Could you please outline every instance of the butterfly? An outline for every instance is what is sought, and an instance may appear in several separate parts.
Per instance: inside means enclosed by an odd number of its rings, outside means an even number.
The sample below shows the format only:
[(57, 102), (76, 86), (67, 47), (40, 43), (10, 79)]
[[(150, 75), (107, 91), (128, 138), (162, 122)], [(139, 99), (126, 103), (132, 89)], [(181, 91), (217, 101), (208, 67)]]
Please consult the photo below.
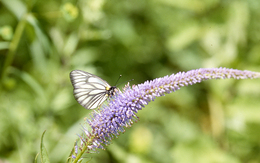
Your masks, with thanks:
[(78, 103), (87, 109), (92, 109), (96, 108), (102, 104), (108, 97), (114, 96), (117, 90), (117, 86), (111, 86), (104, 80), (97, 76), (87, 72), (79, 70), (73, 70), (70, 74), (70, 78), (73, 86), (74, 88), (74, 96)]

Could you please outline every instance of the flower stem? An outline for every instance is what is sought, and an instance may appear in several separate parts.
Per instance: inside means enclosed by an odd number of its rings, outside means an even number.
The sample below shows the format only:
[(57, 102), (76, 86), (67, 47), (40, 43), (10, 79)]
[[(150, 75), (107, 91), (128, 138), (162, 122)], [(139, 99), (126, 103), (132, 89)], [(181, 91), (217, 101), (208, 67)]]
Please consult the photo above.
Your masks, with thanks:
[[(82, 151), (78, 154), (77, 155), (77, 156), (73, 162), (73, 163), (77, 163), (82, 157), (82, 156), (88, 148), (89, 144), (91, 144), (91, 143), (95, 136), (93, 136), (87, 140), (87, 144), (86, 142), (84, 146), (83, 144), (83, 148), (79, 151)], [(81, 140), (83, 141), (82, 138)]]

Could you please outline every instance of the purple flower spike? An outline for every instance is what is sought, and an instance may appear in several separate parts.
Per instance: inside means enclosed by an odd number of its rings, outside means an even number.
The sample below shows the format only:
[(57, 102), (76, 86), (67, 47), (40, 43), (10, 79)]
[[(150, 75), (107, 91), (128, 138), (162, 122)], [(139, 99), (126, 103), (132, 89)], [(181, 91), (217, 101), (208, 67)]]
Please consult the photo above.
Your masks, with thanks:
[[(236, 70), (237, 69), (217, 68), (203, 68), (199, 69), (193, 70), (186, 72), (181, 72), (160, 78), (155, 79), (151, 81), (147, 81), (142, 84), (132, 86), (126, 85), (123, 91), (118, 93), (117, 95), (110, 99), (108, 105), (104, 107), (93, 112), (92, 116), (87, 121), (91, 128), (91, 131), (85, 131), (86, 135), (84, 136), (85, 138), (83, 145), (86, 145), (88, 150), (96, 151), (97, 148), (105, 149), (105, 146), (109, 145), (112, 139), (116, 137), (121, 133), (125, 132), (125, 127), (131, 127), (133, 123), (138, 120), (137, 113), (140, 110), (151, 101), (153, 101), (156, 97), (165, 95), (169, 93), (174, 92), (184, 86), (192, 85), (210, 79), (221, 79), (232, 78), (237, 79), (260, 78), (260, 73), (256, 72)], [(86, 130), (85, 128), (82, 130)]]

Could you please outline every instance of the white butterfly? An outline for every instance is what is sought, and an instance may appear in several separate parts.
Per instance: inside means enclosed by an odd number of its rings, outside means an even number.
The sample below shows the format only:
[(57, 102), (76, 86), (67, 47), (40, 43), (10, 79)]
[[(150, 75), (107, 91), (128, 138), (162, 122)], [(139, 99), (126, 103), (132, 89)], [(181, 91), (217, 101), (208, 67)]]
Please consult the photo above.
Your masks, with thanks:
[(105, 81), (99, 77), (90, 73), (79, 70), (75, 70), (70, 73), (70, 77), (72, 84), (74, 88), (74, 96), (78, 103), (80, 104), (87, 109), (92, 109), (96, 108), (104, 102), (107, 98), (112, 96), (115, 95), (115, 91), (117, 90), (116, 86), (112, 86), (112, 87)]

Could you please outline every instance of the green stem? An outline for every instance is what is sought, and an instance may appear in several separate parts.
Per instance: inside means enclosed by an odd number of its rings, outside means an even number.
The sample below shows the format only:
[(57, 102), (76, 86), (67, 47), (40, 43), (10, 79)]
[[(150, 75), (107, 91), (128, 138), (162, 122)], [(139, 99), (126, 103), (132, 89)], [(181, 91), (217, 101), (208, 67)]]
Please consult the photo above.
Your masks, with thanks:
[(21, 19), (18, 24), (15, 30), (15, 32), (12, 40), (9, 47), (9, 50), (6, 57), (3, 67), (1, 77), (1, 79), (4, 79), (6, 75), (8, 67), (12, 64), (15, 54), (17, 49), (23, 32), (26, 24), (26, 20), (27, 14), (25, 14)]
[(82, 156), (88, 148), (88, 146), (90, 143), (91, 141), (92, 143), (92, 139), (93, 140), (95, 136), (93, 136), (89, 139), (88, 140), (88, 141), (84, 146), (80, 153), (79, 153), (73, 162), (73, 163), (77, 163), (78, 161)]

